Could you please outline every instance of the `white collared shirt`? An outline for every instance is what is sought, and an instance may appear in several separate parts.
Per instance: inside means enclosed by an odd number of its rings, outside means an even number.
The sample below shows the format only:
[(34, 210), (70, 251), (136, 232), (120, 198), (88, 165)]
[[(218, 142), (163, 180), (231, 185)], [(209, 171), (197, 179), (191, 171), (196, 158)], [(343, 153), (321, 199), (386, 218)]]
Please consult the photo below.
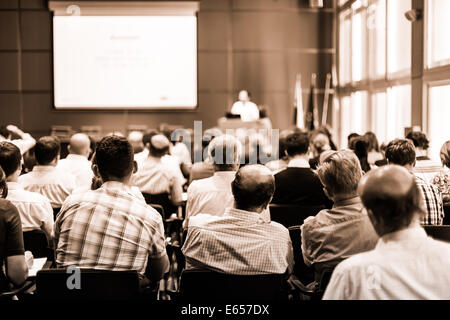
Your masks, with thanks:
[(309, 162), (306, 160), (302, 158), (295, 158), (291, 160), (290, 160), (287, 166), (289, 168), (293, 168), (291, 167), (298, 168), (310, 168)]
[(19, 212), (22, 224), (22, 229), (24, 232), (34, 230), (43, 230), (50, 235), (52, 232), (54, 222), (53, 219), (53, 211), (49, 200), (41, 194), (24, 190), (23, 186), (16, 182), (7, 182), (8, 190), (8, 195), (6, 199), (12, 202), (18, 210)]
[(141, 163), (140, 168), (138, 164), (138, 171), (133, 176), (131, 184), (137, 186), (142, 193), (154, 194), (161, 194), (166, 193), (170, 195), (173, 202), (177, 203), (182, 201), (182, 182), (179, 177), (171, 166), (163, 162), (162, 159), (157, 159), (149, 157)]
[(93, 178), (93, 173), (91, 167), (91, 162), (85, 157), (81, 155), (69, 154), (66, 158), (59, 161), (57, 165), (57, 168), (74, 176), (76, 180), (77, 187), (90, 186)]
[(240, 115), (241, 116), (241, 120), (245, 122), (251, 121), (255, 121), (259, 119), (259, 111), (258, 106), (254, 103), (250, 101), (246, 102), (238, 101), (233, 104), (231, 111), (232, 114)]
[(26, 190), (39, 193), (47, 197), (50, 201), (53, 208), (60, 208), (65, 200), (72, 192), (76, 187), (76, 181), (73, 176), (53, 166), (44, 166), (36, 165), (31, 172), (19, 177), (18, 181), (24, 188)]
[(229, 274), (249, 275), (264, 274), (283, 274), (293, 263), (293, 250), (288, 230), (278, 223), (264, 221), (260, 214), (231, 208), (227, 208), (224, 215), (220, 217), (204, 214), (200, 214), (190, 219), (187, 237), (182, 249), (186, 259), (186, 269), (212, 270)]
[[(226, 208), (234, 206), (234, 199), (231, 188), (231, 184), (235, 177), (236, 173), (235, 171), (216, 171), (212, 177), (193, 181), (189, 187), (187, 192), (186, 215), (183, 225), (187, 227), (189, 223), (189, 218), (200, 213), (204, 213), (215, 216), (223, 216)], [(266, 220), (270, 221), (270, 214), (268, 209), (267, 209), (261, 214)]]
[(340, 263), (334, 271), (323, 298), (325, 300), (414, 300), (418, 299), (423, 300), (450, 299), (450, 274), (447, 270), (450, 264), (450, 244), (432, 239), (426, 233), (422, 227), (415, 227), (388, 234), (380, 238), (374, 250), (356, 255)]

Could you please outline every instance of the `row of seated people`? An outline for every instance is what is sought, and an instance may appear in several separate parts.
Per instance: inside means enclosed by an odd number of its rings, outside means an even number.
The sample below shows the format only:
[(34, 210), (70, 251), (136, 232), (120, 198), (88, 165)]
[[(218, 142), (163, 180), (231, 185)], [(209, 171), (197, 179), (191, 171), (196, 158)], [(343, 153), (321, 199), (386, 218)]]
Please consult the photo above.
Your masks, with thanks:
[[(283, 268), (289, 273), (292, 269), (292, 249), (287, 229), (271, 221), (266, 207), (276, 195), (278, 173), (274, 178), (271, 171), (261, 166), (245, 166), (238, 170), (236, 156), (239, 152), (239, 143), (232, 137), (224, 135), (212, 140), (209, 152), (214, 161), (215, 172), (213, 177), (196, 181), (188, 189), (187, 217), (185, 224), (189, 231), (183, 251), (186, 256), (187, 268), (210, 268), (217, 271), (223, 266), (222, 272), (250, 274), (267, 273), (280, 273)], [(126, 139), (114, 136), (104, 138), (97, 148), (92, 165), (93, 174), (101, 181), (101, 187), (93, 192), (86, 187), (65, 200), (53, 228), (56, 246), (56, 259), (58, 266), (77, 265), (81, 267), (89, 267), (118, 270), (130, 269), (142, 271), (141, 263), (146, 264), (146, 259), (136, 257), (140, 254), (156, 255), (153, 270), (159, 275), (165, 271), (164, 231), (159, 216), (159, 222), (150, 226), (155, 234), (145, 235), (144, 244), (137, 243), (133, 228), (127, 228), (131, 219), (128, 214), (138, 214), (143, 209), (133, 202), (145, 203), (142, 196), (137, 189), (131, 187), (139, 175), (131, 146)], [(366, 220), (364, 224), (364, 210), (356, 191), (362, 173), (358, 158), (351, 152), (343, 151), (324, 155), (317, 176), (312, 175), (320, 185), (312, 194), (321, 198), (325, 194), (334, 201), (333, 209), (324, 211), (305, 222), (302, 243), (305, 262), (319, 266), (322, 262), (335, 264), (353, 254), (371, 249), (364, 241), (354, 241), (354, 234), (349, 235), (353, 221), (355, 229), (359, 230), (361, 223), (368, 228), (361, 235), (370, 243), (374, 234)], [(330, 241), (330, 247), (344, 248), (349, 250), (323, 261), (309, 257), (307, 243), (316, 238), (319, 244), (310, 245), (322, 247), (333, 228), (343, 227), (342, 238), (348, 242)], [(2, 164), (9, 182), (17, 178), (20, 165), (20, 150), (12, 148), (13, 144), (5, 142), (1, 146)], [(292, 144), (289, 152), (291, 167), (300, 164), (306, 169), (304, 148), (308, 149), (309, 142), (307, 134), (295, 133), (286, 139)], [(415, 160), (414, 147), (408, 140), (396, 140), (391, 143), (395, 155), (391, 163), (396, 163), (394, 159), (413, 159), (411, 163), (402, 164), (410, 170)], [(39, 140), (36, 146), (36, 159), (41, 166), (44, 162), (40, 156), (40, 147), (49, 150), (58, 148), (58, 144), (48, 136)], [(166, 150), (169, 142), (160, 135), (154, 135), (150, 140), (149, 158), (155, 157), (154, 150)], [(346, 171), (344, 167), (331, 167), (329, 176), (321, 176), (320, 170), (326, 168), (327, 161), (345, 164), (352, 163), (353, 167)], [(433, 221), (431, 214), (424, 205), (424, 201), (419, 201), (422, 223)], [(340, 216), (339, 209), (362, 213), (352, 220), (351, 213), (343, 219), (332, 220), (328, 216)], [(317, 222), (317, 234), (308, 235), (307, 224)], [(133, 247), (123, 248), (127, 253), (133, 252), (133, 259), (123, 261), (122, 245)], [(56, 165), (57, 156), (51, 159), (47, 151), (44, 159), (54, 161), (49, 167)], [(302, 181), (297, 178), (298, 183), (287, 189), (298, 188)], [(111, 246), (116, 248), (114, 255), (107, 249)], [(231, 164), (224, 164), (226, 159), (235, 159)], [(155, 158), (161, 158), (164, 153), (160, 152)], [(312, 250), (318, 257), (326, 251), (318, 253)], [(216, 259), (222, 253), (224, 259)], [(190, 208), (199, 208), (197, 213)], [(96, 211), (104, 214), (93, 215)], [(423, 200), (421, 193), (417, 199)], [(214, 229), (208, 230), (209, 224)], [(204, 237), (209, 240), (199, 241)], [(265, 259), (258, 259), (258, 254)], [(54, 175), (55, 180), (61, 177)], [(353, 200), (348, 203), (342, 200)], [(151, 208), (143, 206), (151, 212)], [(439, 212), (435, 220), (440, 218)], [(61, 176), (65, 173), (59, 170)], [(321, 188), (323, 183), (325, 193)]]

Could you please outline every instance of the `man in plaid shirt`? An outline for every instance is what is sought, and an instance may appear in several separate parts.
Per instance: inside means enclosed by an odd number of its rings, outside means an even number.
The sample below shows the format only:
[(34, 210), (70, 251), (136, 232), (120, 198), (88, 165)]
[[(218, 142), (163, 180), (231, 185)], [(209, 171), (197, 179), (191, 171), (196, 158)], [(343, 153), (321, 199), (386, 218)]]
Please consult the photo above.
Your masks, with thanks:
[(104, 182), (99, 189), (70, 196), (65, 202), (55, 222), (54, 230), (55, 234), (56, 260), (58, 267), (65, 267), (73, 265), (83, 268), (118, 271), (127, 270), (136, 270), (144, 279), (144, 273), (150, 280), (159, 281), (168, 269), (169, 263), (165, 248), (164, 229), (160, 214), (135, 195), (129, 185), (130, 178), (137, 169), (137, 165), (133, 158), (133, 148), (125, 137), (109, 136), (102, 139), (98, 144), (92, 167), (94, 174)]
[(416, 162), (416, 154), (414, 145), (410, 140), (404, 139), (396, 139), (388, 144), (386, 151), (386, 157), (389, 163), (399, 165), (405, 167), (409, 172), (415, 176), (415, 180), (421, 192), (423, 200), (423, 208), (425, 215), (421, 217), (421, 225), (442, 225), (444, 216), (443, 203), (441, 193), (437, 187), (427, 182), (417, 175), (415, 175), (413, 170)]
[(182, 249), (186, 259), (186, 270), (210, 270), (222, 273), (244, 275), (271, 274), (290, 274), (293, 268), (293, 250), (288, 230), (280, 224), (270, 221), (262, 214), (272, 198), (275, 188), (275, 183), (271, 170), (261, 165), (248, 165), (239, 169), (232, 184), (232, 191), (235, 202), (234, 207), (226, 209), (223, 216), (215, 216), (203, 213), (194, 216), (189, 220), (187, 237)]

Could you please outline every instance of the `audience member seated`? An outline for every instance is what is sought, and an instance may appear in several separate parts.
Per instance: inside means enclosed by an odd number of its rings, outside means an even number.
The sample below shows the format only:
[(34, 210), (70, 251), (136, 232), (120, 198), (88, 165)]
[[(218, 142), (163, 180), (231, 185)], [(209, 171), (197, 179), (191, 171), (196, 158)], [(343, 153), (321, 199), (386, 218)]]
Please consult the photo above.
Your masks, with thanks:
[[(182, 202), (182, 188), (183, 182), (180, 180), (173, 167), (162, 161), (162, 157), (168, 153), (169, 149), (169, 140), (164, 135), (158, 134), (150, 138), (149, 155), (144, 161), (140, 163), (140, 167), (137, 171), (133, 178), (133, 183), (139, 188), (142, 193), (158, 196), (163, 195), (168, 195), (174, 208)], [(172, 211), (177, 209), (172, 208)]]
[(450, 299), (450, 273), (446, 271), (450, 263), (450, 244), (434, 240), (428, 236), (420, 224), (422, 213), (420, 190), (415, 182), (415, 178), (404, 168), (397, 166), (386, 166), (372, 171), (361, 180), (359, 193), (375, 230), (380, 238), (374, 250), (353, 256), (339, 264), (333, 273), (323, 298), (327, 300), (397, 300), (430, 299), (435, 300)]
[[(29, 134), (24, 132), (17, 127), (13, 125), (6, 126), (0, 126), (0, 141), (7, 141), (11, 142), (18, 147), (22, 155), (35, 146), (36, 142), (34, 138)], [(16, 139), (13, 138), (13, 134), (19, 137)]]
[(61, 170), (56, 167), (58, 162), (60, 151), (60, 143), (57, 137), (45, 136), (38, 140), (35, 147), (35, 156), (37, 164), (30, 173), (23, 175), (18, 178), (18, 181), (26, 190), (39, 193), (47, 197), (50, 201), (52, 208), (60, 208), (65, 200), (72, 192), (76, 187), (76, 179), (70, 174)]
[(352, 141), (352, 140), (356, 138), (361, 137), (358, 133), (350, 133), (347, 138), (347, 145), (348, 149), (351, 149)]
[(312, 157), (309, 161), (309, 162), (311, 169), (316, 170), (318, 166), (320, 157), (321, 154), (326, 151), (331, 150), (330, 142), (328, 136), (325, 134), (318, 131), (315, 131), (311, 136), (311, 141)]
[(237, 170), (239, 166), (239, 162), (242, 152), (242, 145), (236, 138), (230, 135), (222, 135), (213, 139), (209, 145), (208, 150), (208, 162), (214, 163), (214, 176), (199, 180), (193, 181), (187, 191), (186, 216), (183, 226), (187, 227), (190, 218), (200, 213), (206, 213), (211, 215), (220, 216), (224, 214), (226, 208), (232, 206), (234, 202), (231, 190), (231, 183), (234, 179)]
[(160, 214), (145, 203), (142, 199), (135, 196), (130, 187), (130, 178), (137, 168), (133, 153), (133, 148), (124, 137), (109, 136), (102, 139), (98, 144), (93, 161), (93, 174), (103, 182), (100, 188), (71, 196), (65, 202), (55, 222), (56, 264), (60, 267), (67, 267), (73, 265), (83, 268), (118, 271), (129, 270), (137, 270), (141, 276), (143, 285), (147, 282), (144, 276), (148, 260), (150, 274), (145, 274), (150, 280), (157, 281), (161, 279), (164, 273), (168, 271), (169, 264), (165, 246), (163, 223)]
[(57, 168), (65, 172), (70, 174), (75, 177), (76, 181), (77, 187), (89, 186), (92, 180), (93, 174), (91, 168), (91, 163), (88, 159), (91, 152), (91, 143), (89, 137), (85, 134), (81, 133), (77, 133), (72, 136), (68, 147), (69, 155), (64, 159), (58, 161)]
[(354, 152), (358, 158), (362, 169), (365, 173), (370, 172), (371, 168), (368, 161), (368, 150), (369, 144), (366, 140), (364, 136), (360, 136), (358, 137), (352, 138), (350, 144), (350, 149), (354, 151)]
[(222, 135), (221, 130), (217, 128), (214, 128), (205, 130), (202, 141), (202, 157), (204, 161), (194, 163), (191, 168), (189, 182), (190, 185), (194, 180), (198, 180), (208, 178), (214, 175), (214, 164), (208, 160), (208, 147), (211, 141), (216, 137)]
[(235, 202), (233, 208), (227, 208), (224, 216), (216, 216), (205, 214), (200, 214), (190, 218), (187, 237), (182, 250), (186, 258), (186, 270), (211, 270), (217, 272), (242, 275), (275, 274), (291, 273), (293, 266), (293, 257), (292, 246), (288, 230), (278, 223), (265, 219), (261, 214), (267, 207), (273, 194), (275, 186), (273, 175), (269, 169), (261, 165), (248, 165), (239, 169), (232, 183), (232, 191)]
[(374, 166), (377, 161), (380, 161), (384, 159), (384, 156), (380, 151), (378, 140), (375, 134), (374, 133), (369, 131), (365, 133), (364, 137), (365, 139), (368, 143), (368, 153), (367, 160), (370, 166)]
[(190, 140), (190, 135), (187, 130), (183, 129), (179, 129), (173, 131), (171, 135), (171, 140), (174, 142), (170, 150), (170, 154), (178, 158), (180, 163), (188, 169), (190, 170), (190, 168), (192, 165), (191, 151), (188, 149), (187, 145), (183, 142), (186, 137), (185, 135), (189, 135)]
[(143, 137), (143, 133), (140, 131), (130, 131), (128, 135), (128, 140), (132, 146), (135, 155), (143, 151), (144, 149)]
[(20, 219), (22, 224), (22, 231), (25, 232), (35, 230), (42, 230), (46, 235), (50, 245), (52, 244), (54, 219), (53, 212), (50, 202), (46, 197), (38, 193), (27, 191), (17, 182), (21, 171), (21, 154), (19, 148), (10, 142), (0, 142), (0, 164), (6, 176), (8, 189), (8, 195), (6, 199), (15, 205), (20, 215)]
[(280, 132), (279, 137), (279, 148), (278, 152), (279, 152), (278, 156), (279, 156), (277, 160), (273, 160), (267, 163), (266, 164), (267, 167), (275, 174), (283, 170), (288, 167), (287, 166), (289, 161), (289, 157), (287, 156), (286, 149), (286, 138), (291, 134), (295, 132), (292, 130), (284, 130)]
[(387, 145), (385, 143), (381, 143), (383, 144), (380, 147), (380, 151), (383, 156), (383, 159), (375, 162), (375, 166), (378, 167), (384, 166), (388, 164), (387, 159), (385, 157), (385, 153)]
[[(9, 291), (9, 287), (10, 283), (15, 286), (20, 286), (26, 279), (28, 275), (28, 268), (27, 263), (25, 260), (22, 230), (20, 216), (15, 206), (5, 199), (0, 199), (0, 293), (2, 292)], [(0, 198), (6, 198), (8, 191), (5, 174), (0, 167)]]
[(138, 164), (138, 169), (139, 167), (141, 162), (148, 158), (149, 153), (150, 141), (152, 137), (159, 133), (156, 131), (151, 131), (144, 134), (143, 133), (142, 140), (143, 148), (141, 152), (137, 153), (134, 154), (134, 158), (135, 160)]
[(405, 138), (411, 140), (414, 144), (416, 152), (416, 164), (414, 168), (414, 173), (428, 183), (431, 183), (434, 177), (440, 172), (442, 168), (442, 164), (438, 161), (431, 160), (428, 156), (429, 142), (428, 138), (424, 133), (420, 132), (410, 132)]
[(424, 225), (442, 225), (444, 216), (442, 197), (439, 189), (435, 186), (426, 182), (426, 181), (415, 173), (413, 169), (416, 163), (416, 155), (414, 145), (410, 140), (402, 139), (396, 139), (388, 144), (386, 151), (386, 157), (389, 164), (399, 165), (404, 167), (415, 177), (415, 181), (419, 189), (423, 199), (422, 206), (424, 214), (421, 218), (420, 222)]
[(305, 264), (314, 268), (316, 281), (319, 281), (323, 270), (327, 268), (333, 268), (341, 261), (357, 253), (371, 250), (375, 247), (378, 237), (372, 226), (368, 216), (357, 193), (358, 184), (363, 174), (359, 161), (355, 154), (349, 150), (332, 151), (322, 160), (318, 170), (318, 175), (324, 187), (325, 192), (330, 199), (334, 201), (334, 205), (332, 209), (323, 210), (314, 217), (306, 218), (301, 228), (302, 242), (302, 252)]
[(443, 145), (440, 151), (440, 156), (443, 166), (440, 173), (436, 175), (432, 181), (433, 184), (438, 187), (442, 194), (444, 205), (450, 205), (450, 141), (446, 141)]
[(318, 177), (310, 167), (308, 162), (309, 140), (307, 133), (297, 132), (289, 135), (286, 139), (286, 152), (289, 157), (288, 168), (275, 174), (275, 181), (276, 187), (272, 203), (277, 204), (285, 204), (309, 206), (316, 206), (323, 205), (328, 208), (332, 206), (330, 200), (325, 196), (322, 185)]

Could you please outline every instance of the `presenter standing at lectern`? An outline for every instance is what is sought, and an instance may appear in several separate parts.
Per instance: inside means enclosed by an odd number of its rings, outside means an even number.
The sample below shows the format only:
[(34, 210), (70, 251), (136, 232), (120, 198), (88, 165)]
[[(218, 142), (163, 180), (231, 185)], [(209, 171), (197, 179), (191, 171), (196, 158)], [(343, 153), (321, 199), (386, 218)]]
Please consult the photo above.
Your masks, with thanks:
[(236, 101), (233, 105), (231, 111), (232, 114), (239, 115), (241, 116), (241, 120), (246, 122), (251, 121), (255, 121), (259, 119), (259, 110), (258, 106), (254, 103), (250, 101), (250, 95), (247, 90), (243, 90), (239, 92), (239, 101)]

